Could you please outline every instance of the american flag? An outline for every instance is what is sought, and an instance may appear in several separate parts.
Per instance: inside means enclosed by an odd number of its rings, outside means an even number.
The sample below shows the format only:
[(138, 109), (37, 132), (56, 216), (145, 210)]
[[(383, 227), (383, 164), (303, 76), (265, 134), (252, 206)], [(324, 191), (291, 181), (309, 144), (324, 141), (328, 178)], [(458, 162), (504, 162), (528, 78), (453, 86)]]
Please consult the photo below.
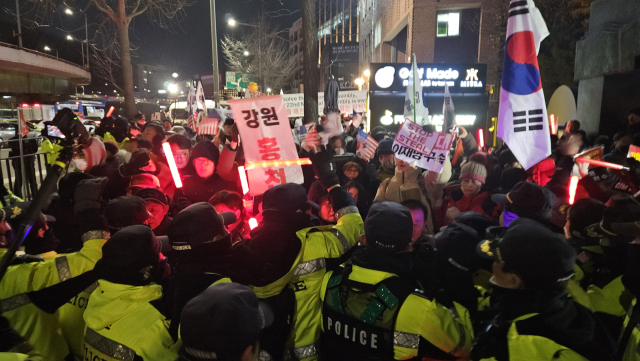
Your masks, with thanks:
[(209, 118), (207, 117), (202, 120), (198, 126), (197, 131), (197, 135), (207, 134), (216, 136), (218, 128), (219, 124), (219, 119), (215, 118)]
[(364, 160), (368, 160), (374, 157), (377, 148), (379, 144), (373, 137), (366, 134), (362, 129), (358, 129), (358, 133), (357, 138), (358, 148), (357, 155)]
[(303, 125), (299, 127), (299, 142), (301, 146), (305, 144), (305, 140), (307, 135), (307, 130), (305, 125), (303, 123)]
[(305, 143), (307, 147), (309, 147), (320, 146), (321, 142), (320, 138), (316, 129), (316, 125), (313, 125), (306, 135), (305, 139)]

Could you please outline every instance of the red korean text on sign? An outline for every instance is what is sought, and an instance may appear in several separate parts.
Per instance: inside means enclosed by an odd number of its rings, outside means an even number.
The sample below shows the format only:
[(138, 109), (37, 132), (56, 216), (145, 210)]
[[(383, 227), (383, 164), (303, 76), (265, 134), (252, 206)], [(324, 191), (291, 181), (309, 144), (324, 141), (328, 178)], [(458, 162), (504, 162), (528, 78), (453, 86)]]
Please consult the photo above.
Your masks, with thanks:
[(270, 168), (271, 169), (265, 169), (264, 172), (266, 177), (267, 175), (267, 179), (265, 180), (265, 184), (270, 188), (276, 185), (281, 184), (285, 184), (286, 182), (285, 168), (274, 169)]
[(282, 157), (279, 153), (280, 149), (278, 146), (277, 139), (275, 138), (266, 137), (259, 140), (258, 141), (259, 152), (261, 153), (261, 160), (278, 160)]

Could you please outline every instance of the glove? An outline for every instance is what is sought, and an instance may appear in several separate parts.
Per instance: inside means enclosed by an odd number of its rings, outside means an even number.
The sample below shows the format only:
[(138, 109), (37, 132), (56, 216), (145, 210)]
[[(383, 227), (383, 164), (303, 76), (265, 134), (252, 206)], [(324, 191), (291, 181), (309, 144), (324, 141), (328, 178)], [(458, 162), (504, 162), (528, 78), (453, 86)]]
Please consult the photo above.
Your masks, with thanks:
[(145, 173), (141, 169), (149, 164), (150, 158), (148, 154), (144, 152), (140, 152), (133, 154), (129, 162), (121, 166), (120, 166), (119, 170), (120, 174), (124, 177), (131, 177), (135, 175)]
[(95, 209), (101, 209), (101, 197), (107, 183), (107, 177), (102, 177), (98, 178), (87, 179), (80, 181), (76, 187), (74, 194), (75, 201), (74, 208), (74, 213), (77, 214), (84, 210)]
[(339, 185), (339, 180), (336, 171), (336, 166), (334, 160), (334, 150), (331, 148), (326, 148), (322, 145), (319, 152), (313, 153), (313, 152), (309, 155), (314, 171), (316, 177), (325, 188), (329, 188), (335, 185)]

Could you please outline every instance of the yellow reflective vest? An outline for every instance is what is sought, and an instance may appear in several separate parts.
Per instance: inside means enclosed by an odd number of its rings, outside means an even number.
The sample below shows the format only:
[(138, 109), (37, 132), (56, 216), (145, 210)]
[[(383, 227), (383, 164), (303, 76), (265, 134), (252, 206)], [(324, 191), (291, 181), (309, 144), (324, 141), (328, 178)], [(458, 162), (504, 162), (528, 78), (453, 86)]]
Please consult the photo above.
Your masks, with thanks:
[(86, 325), (84, 340), (85, 354), (83, 360), (132, 361), (137, 355), (146, 361), (173, 361), (177, 358), (179, 345), (174, 342), (168, 331), (169, 321), (150, 302), (162, 298), (162, 286), (155, 284), (143, 286), (132, 286), (113, 283), (99, 279), (97, 288), (91, 295), (88, 306), (84, 314)]
[[(404, 300), (396, 298), (392, 291), (384, 287), (385, 282), (397, 276), (391, 273), (354, 266), (348, 276), (348, 280), (367, 285), (383, 285), (374, 292), (380, 297), (381, 304), (368, 299), (359, 299), (357, 294), (344, 300), (345, 307), (343, 321), (344, 325), (328, 320), (323, 325), (323, 331), (347, 338), (351, 334), (352, 347), (363, 349), (365, 354), (371, 352), (385, 352), (384, 337), (380, 336), (376, 337), (376, 332), (367, 333), (367, 328), (388, 328), (393, 334), (393, 356), (395, 360), (406, 360), (426, 356), (418, 354), (422, 342), (427, 342), (453, 357), (460, 359), (467, 359), (473, 342), (473, 329), (469, 314), (466, 308), (455, 302), (448, 308), (438, 302), (435, 298), (427, 296), (423, 290), (411, 290)], [(333, 303), (342, 297), (331, 293), (343, 279), (341, 274), (332, 278), (334, 272), (329, 272), (324, 279), (322, 289), (322, 301), (334, 311), (342, 306)], [(396, 314), (395, 319), (386, 319), (384, 312), (374, 312), (367, 322), (367, 314), (375, 310), (374, 305), (388, 307), (392, 316)], [(352, 314), (356, 311), (362, 315)], [(363, 307), (365, 312), (359, 312)], [(337, 327), (345, 328), (340, 331)]]
[[(81, 337), (84, 327), (82, 316), (83, 309), (74, 310), (74, 306), (69, 304), (63, 305), (55, 314), (48, 314), (30, 303), (26, 293), (39, 290), (56, 284), (89, 271), (102, 256), (102, 246), (109, 237), (109, 233), (101, 231), (91, 231), (82, 236), (86, 240), (80, 252), (63, 255), (48, 259), (43, 262), (32, 263), (10, 266), (0, 284), (0, 307), (2, 314), (9, 322), (12, 328), (43, 356), (44, 360), (58, 361), (64, 359), (72, 349), (76, 355), (82, 355)], [(80, 336), (80, 340), (75, 339)]]
[(296, 260), (287, 274), (277, 281), (264, 287), (253, 287), (259, 298), (265, 298), (277, 295), (285, 286), (292, 287), (295, 292), (296, 300), (296, 309), (292, 332), (286, 345), (285, 360), (317, 360), (320, 352), (319, 343), (321, 332), (321, 311), (322, 305), (320, 299), (322, 282), (326, 271), (326, 260), (339, 258), (358, 243), (360, 235), (364, 232), (364, 225), (356, 206), (348, 206), (336, 212), (337, 224), (333, 226), (310, 227), (297, 232), (297, 236), (302, 241), (302, 246)]
[[(578, 361), (589, 361), (587, 359), (575, 351), (559, 344), (550, 339), (536, 335), (519, 335), (517, 328), (517, 322), (536, 316), (539, 313), (532, 313), (517, 318), (511, 323), (507, 334), (509, 358), (510, 361), (539, 360)], [(480, 359), (483, 360), (488, 360), (497, 361), (494, 357)]]

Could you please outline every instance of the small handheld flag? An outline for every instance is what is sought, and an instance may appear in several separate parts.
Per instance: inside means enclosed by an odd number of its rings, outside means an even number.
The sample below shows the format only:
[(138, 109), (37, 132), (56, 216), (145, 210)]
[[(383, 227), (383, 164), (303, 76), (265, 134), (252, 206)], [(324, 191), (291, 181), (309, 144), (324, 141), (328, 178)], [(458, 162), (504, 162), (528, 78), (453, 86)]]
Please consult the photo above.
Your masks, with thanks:
[(315, 124), (308, 132), (306, 135), (305, 139), (305, 143), (307, 147), (311, 147), (320, 146), (321, 142), (320, 138), (316, 129), (316, 128)]
[(364, 160), (368, 160), (374, 157), (377, 148), (379, 144), (373, 137), (366, 134), (362, 129), (358, 129), (358, 133), (357, 138), (358, 148), (357, 155)]

